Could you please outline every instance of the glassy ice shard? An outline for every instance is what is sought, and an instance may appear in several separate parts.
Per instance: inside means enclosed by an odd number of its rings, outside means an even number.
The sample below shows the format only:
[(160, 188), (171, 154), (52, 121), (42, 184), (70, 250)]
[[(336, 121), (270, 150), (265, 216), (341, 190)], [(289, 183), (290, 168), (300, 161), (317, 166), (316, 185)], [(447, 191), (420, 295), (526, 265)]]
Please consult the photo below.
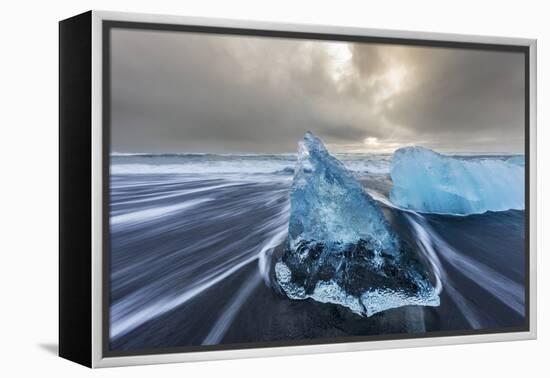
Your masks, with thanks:
[(285, 294), (292, 299), (313, 299), (319, 302), (339, 304), (358, 314), (369, 316), (387, 309), (410, 305), (439, 306), (439, 296), (430, 283), (426, 272), (413, 251), (403, 246), (389, 225), (377, 203), (365, 192), (361, 185), (339, 160), (331, 156), (320, 139), (308, 131), (300, 145), (297, 164), (291, 190), (291, 211), (288, 238), (285, 250), (275, 266), (276, 279)]

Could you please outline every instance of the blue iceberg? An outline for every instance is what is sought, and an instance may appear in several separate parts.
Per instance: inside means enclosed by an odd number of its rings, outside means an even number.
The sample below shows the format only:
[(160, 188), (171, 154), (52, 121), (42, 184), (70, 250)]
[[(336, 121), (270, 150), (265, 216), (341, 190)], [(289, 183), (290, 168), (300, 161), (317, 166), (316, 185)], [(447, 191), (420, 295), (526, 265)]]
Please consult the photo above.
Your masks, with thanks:
[(361, 185), (339, 160), (329, 154), (320, 139), (308, 131), (300, 145), (297, 164), (291, 190), (291, 211), (286, 248), (275, 266), (276, 279), (283, 292), (291, 299), (313, 299), (319, 302), (339, 304), (348, 308), (357, 314), (369, 316), (388, 309), (409, 305), (439, 306), (439, 296), (430, 283), (426, 272), (413, 251), (403, 245), (390, 227), (377, 203), (364, 191)]
[(512, 164), (518, 165), (521, 166), (525, 166), (525, 156), (523, 155), (517, 155), (515, 156), (509, 157), (506, 161)]
[(506, 159), (496, 157), (492, 158), (470, 158), (446, 156), (421, 147), (406, 147), (396, 151), (393, 156), (391, 175), (393, 186), (390, 193), (390, 200), (397, 206), (417, 211), (431, 213), (443, 213), (464, 215), (513, 209), (521, 210), (525, 208), (525, 202), (524, 181), (525, 177), (524, 158), (520, 156)]

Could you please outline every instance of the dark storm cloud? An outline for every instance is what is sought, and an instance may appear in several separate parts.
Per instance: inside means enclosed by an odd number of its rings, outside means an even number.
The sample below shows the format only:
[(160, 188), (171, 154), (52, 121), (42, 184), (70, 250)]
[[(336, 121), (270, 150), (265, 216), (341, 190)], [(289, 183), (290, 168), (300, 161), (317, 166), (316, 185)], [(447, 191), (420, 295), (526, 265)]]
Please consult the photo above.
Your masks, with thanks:
[(113, 151), (128, 152), (290, 152), (295, 150), (297, 142), (308, 129), (317, 133), (335, 150), (378, 150), (391, 149), (407, 144), (420, 144), (441, 150), (498, 151), (521, 151), (523, 144), (523, 62), (520, 54), (378, 45), (333, 43), (267, 38), (227, 36), (151, 31), (115, 30), (112, 35), (112, 135)]
[(427, 50), (423, 49), (410, 58), (414, 65), (413, 71), (420, 80), (413, 80), (409, 89), (395, 96), (393, 107), (385, 112), (389, 120), (399, 124), (410, 125), (417, 133), (431, 139), (433, 143), (444, 143), (489, 144), (493, 141), (506, 149), (523, 143), (524, 103), (524, 76), (522, 55), (498, 52), (435, 49)]

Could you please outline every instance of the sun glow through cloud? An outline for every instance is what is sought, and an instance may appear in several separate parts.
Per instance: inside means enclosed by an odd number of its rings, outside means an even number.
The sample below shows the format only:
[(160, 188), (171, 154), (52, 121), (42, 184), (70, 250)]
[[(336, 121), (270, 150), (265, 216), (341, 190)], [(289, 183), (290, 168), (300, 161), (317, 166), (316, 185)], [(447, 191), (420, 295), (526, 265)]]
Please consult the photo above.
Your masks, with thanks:
[[(407, 67), (405, 65), (391, 66), (384, 74), (379, 76), (375, 80), (379, 83), (380, 87), (379, 91), (375, 95), (375, 99), (377, 103), (391, 101), (391, 98), (405, 90), (407, 81), (408, 71)], [(393, 105), (391, 102), (389, 105)]]
[(367, 145), (371, 145), (376, 146), (380, 143), (378, 143), (378, 138), (374, 137), (369, 137), (365, 138), (364, 143)]
[(401, 90), (403, 83), (405, 77), (407, 73), (405, 66), (399, 66), (392, 68), (387, 72), (386, 76), (386, 80), (391, 87), (397, 92)]
[(348, 43), (327, 43), (327, 47), (328, 55), (330, 56), (332, 65), (332, 78), (334, 81), (338, 81), (344, 76), (351, 65), (351, 61), (353, 57), (353, 54)]

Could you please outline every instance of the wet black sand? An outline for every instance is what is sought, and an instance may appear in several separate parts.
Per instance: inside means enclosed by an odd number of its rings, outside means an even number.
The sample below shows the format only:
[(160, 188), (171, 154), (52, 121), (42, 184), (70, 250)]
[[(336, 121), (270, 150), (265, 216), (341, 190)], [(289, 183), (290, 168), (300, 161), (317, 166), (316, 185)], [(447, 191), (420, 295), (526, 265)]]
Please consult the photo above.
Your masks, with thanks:
[[(378, 313), (369, 318), (361, 317), (338, 305), (323, 304), (310, 300), (298, 301), (290, 300), (264, 281), (258, 270), (258, 260), (253, 259), (225, 278), (204, 290), (184, 303), (145, 321), (111, 339), (111, 349), (118, 351), (133, 351), (212, 344), (234, 344), (372, 335), (421, 334), (426, 332), (465, 331), (476, 329), (490, 329), (523, 326), (525, 318), (509, 302), (508, 293), (517, 294), (518, 288), (523, 288), (524, 276), (524, 211), (509, 211), (462, 217), (435, 215), (423, 215), (422, 219), (433, 233), (453, 249), (454, 254), (446, 255), (444, 248), (434, 248), (445, 272), (442, 284), (441, 304), (438, 308), (409, 306)], [(118, 281), (115, 299), (137, 290), (155, 277), (145, 273), (141, 282), (140, 270), (150, 269), (158, 275), (168, 272), (175, 278), (167, 282), (169, 291), (185, 290), (189, 277), (200, 278), (200, 270), (185, 274), (185, 263), (190, 257), (183, 252), (178, 254), (178, 248), (198, 242), (208, 233), (209, 228), (222, 230), (237, 220), (217, 219), (204, 212), (230, 200), (245, 203), (249, 208), (240, 206), (239, 227), (223, 236), (219, 246), (246, 240), (251, 245), (262, 245), (263, 241), (251, 239), (246, 230), (255, 229), (277, 215), (285, 203), (284, 199), (267, 206), (266, 200), (275, 196), (284, 197), (285, 186), (251, 184), (213, 190), (200, 195), (216, 198), (208, 207), (199, 207), (187, 214), (173, 214), (142, 225), (134, 225), (131, 231), (132, 240), (126, 239), (129, 231), (113, 231), (113, 261), (118, 262), (117, 269), (128, 268), (134, 260), (148, 264), (136, 264), (133, 272), (126, 272), (128, 283)], [(385, 207), (384, 212), (404, 243), (417, 244), (416, 236), (405, 213)], [(192, 255), (216, 264), (227, 263), (233, 256), (225, 256), (221, 262), (215, 248), (198, 248)], [(170, 186), (170, 191), (216, 185), (210, 181), (206, 183), (181, 183)], [(176, 227), (178, 216), (193, 217), (199, 224)], [(493, 277), (502, 287), (496, 295), (488, 284)], [(158, 201), (163, 207), (181, 200), (181, 196)], [(249, 255), (239, 255), (235, 262), (244, 262)], [(469, 264), (457, 263), (457, 256), (466, 258)], [(160, 232), (147, 236), (152, 226)], [(147, 246), (136, 255), (136, 245)], [(273, 253), (274, 257), (282, 251), (280, 245)], [(199, 194), (195, 193), (184, 199), (196, 199)], [(427, 271), (434, 268), (425, 259)], [(273, 189), (278, 189), (277, 195), (268, 193)], [(174, 267), (182, 267), (181, 276)], [(483, 281), (479, 281), (477, 275), (484, 275)], [(256, 191), (261, 191), (261, 195), (254, 197)]]

